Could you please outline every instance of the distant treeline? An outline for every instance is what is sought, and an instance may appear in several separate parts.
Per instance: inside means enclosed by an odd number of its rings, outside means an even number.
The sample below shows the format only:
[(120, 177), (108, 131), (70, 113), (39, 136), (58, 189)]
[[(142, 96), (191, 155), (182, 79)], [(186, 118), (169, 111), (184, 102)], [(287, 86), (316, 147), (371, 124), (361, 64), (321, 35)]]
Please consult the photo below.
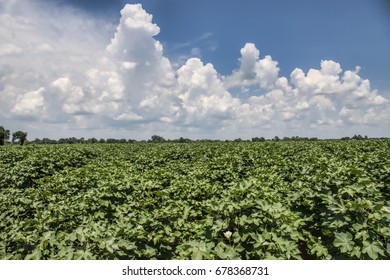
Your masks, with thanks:
[[(148, 142), (155, 143), (162, 143), (166, 142), (177, 143), (204, 142), (252, 142), (275, 141), (311, 141), (330, 140), (328, 139), (320, 139), (316, 137), (302, 137), (296, 136), (279, 138), (281, 137), (276, 136), (270, 139), (267, 139), (263, 137), (256, 137), (246, 140), (239, 138), (232, 140), (220, 140), (202, 139), (194, 140), (187, 138), (181, 137), (177, 139), (166, 139), (161, 136), (153, 135), (149, 140), (121, 139), (117, 139), (111, 138), (105, 139), (87, 138), (89, 139), (72, 137), (70, 138), (62, 138), (55, 140), (47, 138), (39, 139), (38, 138), (28, 143), (41, 144), (83, 144), (106, 143), (144, 143)], [(374, 139), (367, 136), (355, 135), (352, 137), (343, 137), (340, 139), (331, 139), (334, 140), (363, 140)], [(383, 137), (381, 138), (374, 138), (377, 139), (389, 139)]]
[[(158, 135), (153, 135), (149, 140), (119, 139), (110, 138), (106, 139), (89, 138), (85, 139), (84, 137), (78, 138), (74, 137), (66, 138), (61, 138), (57, 140), (46, 138), (41, 139), (37, 138), (32, 141), (27, 141), (27, 132), (19, 131), (12, 133), (12, 141), (9, 141), (11, 137), (10, 130), (6, 129), (2, 126), (0, 126), (0, 146), (13, 143), (22, 145), (27, 143), (36, 144), (84, 144), (107, 143), (143, 143), (147, 142), (156, 143), (162, 143), (166, 142), (179, 143), (202, 142), (252, 142), (275, 141), (308, 141), (331, 140), (339, 140), (341, 139), (320, 139), (316, 137), (302, 137), (296, 136), (279, 138), (281, 137), (276, 136), (270, 139), (267, 139), (263, 137), (256, 137), (246, 140), (239, 138), (232, 140), (216, 140), (206, 139), (194, 140), (181, 137), (177, 139), (166, 139)], [(368, 136), (356, 135), (350, 137), (342, 137), (341, 140), (358, 140), (379, 139), (390, 139), (385, 137), (379, 138), (369, 138)]]

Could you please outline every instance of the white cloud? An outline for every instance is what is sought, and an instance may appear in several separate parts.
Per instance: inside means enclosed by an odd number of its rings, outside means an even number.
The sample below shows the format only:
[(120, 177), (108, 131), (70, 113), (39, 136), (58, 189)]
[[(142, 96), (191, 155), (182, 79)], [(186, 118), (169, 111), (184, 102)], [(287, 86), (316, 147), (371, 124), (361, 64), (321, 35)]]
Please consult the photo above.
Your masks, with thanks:
[[(38, 136), (53, 135), (54, 124), (59, 137), (73, 135), (103, 137), (121, 137), (135, 130), (139, 138), (145, 138), (160, 131), (165, 137), (224, 138), (284, 135), (339, 136), (362, 126), (379, 135), (389, 130), (386, 124), (390, 117), (389, 100), (372, 88), (370, 82), (359, 75), (360, 66), (350, 70), (343, 71), (340, 64), (331, 60), (322, 60), (319, 69), (309, 69), (307, 73), (297, 67), (288, 78), (279, 76), (278, 62), (267, 55), (260, 59), (260, 50), (252, 43), (245, 44), (241, 51), (240, 66), (225, 78), (219, 74), (211, 63), (205, 63), (199, 58), (189, 58), (180, 65), (172, 66), (171, 62), (164, 54), (162, 44), (154, 37), (161, 31), (151, 16), (139, 5), (127, 5), (122, 9), (120, 23), (115, 27), (69, 8), (60, 10), (53, 5), (42, 6), (39, 2), (21, 0), (2, 3), (0, 10), (0, 114), (1, 118), (14, 126), (20, 126)], [(201, 49), (193, 46), (191, 55), (200, 57)], [(45, 123), (49, 129), (38, 126), (35, 122)], [(208, 39), (212, 34), (206, 33), (201, 39)], [(31, 120), (27, 125), (25, 119)]]
[(45, 93), (45, 88), (41, 87), (40, 89), (23, 94), (18, 96), (14, 107), (11, 111), (11, 113), (13, 113), (17, 115), (26, 116), (36, 117), (38, 114), (42, 114), (42, 113), (45, 109), (44, 103), (45, 103), (43, 95), (44, 91)]
[(5, 43), (7, 44), (0, 44), (0, 56), (7, 56), (14, 55), (18, 55), (22, 53), (22, 48), (19, 47), (15, 45), (10, 43)]
[(294, 85), (301, 91), (306, 93), (319, 94), (330, 94), (339, 92), (344, 90), (341, 85), (341, 83), (339, 75), (342, 71), (340, 65), (333, 61), (321, 61), (321, 70), (314, 69), (310, 69), (306, 76), (301, 69), (297, 68), (291, 73), (291, 80)]
[(72, 87), (72, 83), (68, 77), (62, 77), (52, 82), (52, 86), (55, 88), (59, 89), (61, 92), (65, 93), (69, 91), (70, 91), (71, 87)]
[(277, 62), (272, 60), (271, 56), (267, 55), (264, 59), (259, 59), (260, 56), (260, 52), (253, 43), (247, 43), (241, 50), (240, 68), (238, 70), (234, 71), (232, 75), (225, 78), (225, 84), (227, 88), (240, 87), (249, 87), (253, 85), (259, 85), (263, 88), (269, 88), (274, 84), (278, 77), (279, 68), (277, 66)]
[(134, 113), (129, 112), (131, 113), (126, 113), (122, 114), (119, 116), (114, 118), (115, 120), (132, 121), (136, 121), (144, 119), (140, 116)]
[(240, 101), (232, 96), (226, 91), (222, 82), (212, 64), (204, 64), (199, 58), (193, 58), (188, 60), (186, 64), (177, 71), (178, 75), (178, 85), (176, 91), (181, 101), (184, 112), (184, 123), (188, 125), (203, 126), (201, 125), (219, 126), (223, 122), (228, 120), (234, 117), (235, 111), (240, 105)]

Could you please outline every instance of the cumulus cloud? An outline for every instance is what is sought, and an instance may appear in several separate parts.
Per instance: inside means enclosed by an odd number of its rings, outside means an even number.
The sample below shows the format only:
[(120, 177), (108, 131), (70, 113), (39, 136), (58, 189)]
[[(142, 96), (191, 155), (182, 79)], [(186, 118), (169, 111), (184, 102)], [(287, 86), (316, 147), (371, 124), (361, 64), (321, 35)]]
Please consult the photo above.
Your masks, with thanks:
[[(197, 138), (222, 138), (285, 135), (299, 134), (316, 136), (343, 135), (348, 127), (352, 132), (355, 127), (377, 127), (377, 134), (383, 133), (390, 115), (389, 100), (371, 88), (370, 82), (359, 75), (360, 67), (344, 71), (339, 63), (331, 60), (322, 60), (318, 69), (309, 69), (306, 73), (297, 67), (289, 77), (280, 77), (278, 63), (269, 54), (261, 58), (259, 49), (252, 42), (242, 46), (239, 67), (227, 76), (220, 75), (211, 63), (205, 63), (199, 58), (189, 58), (179, 66), (172, 66), (170, 61), (164, 54), (163, 46), (155, 37), (161, 30), (153, 20), (153, 16), (147, 13), (140, 4), (126, 5), (121, 11), (120, 21), (116, 27), (69, 8), (53, 6), (47, 3), (22, 0), (17, 1), (0, 2), (0, 117), (17, 128), (23, 122), (22, 127), (41, 137), (47, 136), (49, 128), (44, 132), (36, 123), (48, 124), (51, 132), (55, 124), (58, 137), (67, 136), (73, 133), (84, 136), (123, 137), (127, 133), (136, 131), (139, 139), (159, 132), (168, 137), (183, 136)], [(200, 50), (194, 49), (193, 55), (199, 54)]]
[(268, 55), (264, 58), (260, 60), (260, 52), (253, 43), (247, 43), (241, 50), (240, 68), (238, 70), (234, 71), (232, 75), (225, 78), (225, 84), (227, 88), (240, 87), (246, 88), (257, 84), (264, 88), (269, 88), (274, 84), (278, 77), (279, 68), (277, 66), (278, 63), (272, 59), (272, 57)]
[(40, 89), (23, 94), (18, 96), (14, 107), (11, 111), (13, 113), (17, 115), (34, 117), (39, 113), (45, 110), (44, 103), (44, 99), (43, 94), (45, 90), (42, 86)]
[(240, 101), (232, 97), (230, 93), (225, 90), (223, 83), (217, 72), (211, 63), (204, 65), (200, 59), (196, 58), (192, 58), (187, 61), (187, 63), (178, 70), (178, 78), (177, 95), (181, 101), (184, 117), (184, 123), (188, 125), (202, 126), (209, 125), (214, 126), (221, 125), (221, 122), (227, 121), (235, 116), (235, 111), (240, 105)]

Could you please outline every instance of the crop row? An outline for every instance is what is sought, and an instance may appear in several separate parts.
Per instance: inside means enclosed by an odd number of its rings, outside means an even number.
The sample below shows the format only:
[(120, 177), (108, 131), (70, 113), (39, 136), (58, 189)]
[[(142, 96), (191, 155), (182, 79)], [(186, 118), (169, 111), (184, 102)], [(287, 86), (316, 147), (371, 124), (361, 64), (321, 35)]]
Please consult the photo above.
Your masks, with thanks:
[(135, 144), (6, 146), (0, 149), (0, 259), (390, 259), (390, 140), (370, 140), (366, 141), (269, 142), (253, 143), (193, 143)]

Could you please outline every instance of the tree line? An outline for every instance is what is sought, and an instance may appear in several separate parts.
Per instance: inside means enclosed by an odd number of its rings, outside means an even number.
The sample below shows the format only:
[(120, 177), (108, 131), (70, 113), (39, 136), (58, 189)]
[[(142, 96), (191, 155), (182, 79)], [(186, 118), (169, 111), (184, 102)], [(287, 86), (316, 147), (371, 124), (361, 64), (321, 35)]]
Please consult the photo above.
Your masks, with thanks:
[[(18, 143), (21, 145), (25, 144), (25, 143), (27, 139), (27, 132), (19, 131), (15, 131), (17, 132), (12, 133), (12, 143)], [(9, 141), (11, 134), (10, 135), (10, 130), (6, 129), (2, 126), (0, 126), (0, 146), (4, 145)]]
[[(315, 137), (302, 137), (296, 136), (279, 138), (281, 137), (276, 136), (270, 139), (267, 139), (263, 137), (254, 137), (249, 140), (244, 140), (240, 138), (232, 140), (220, 140), (202, 139), (194, 140), (181, 137), (177, 139), (166, 139), (158, 135), (153, 135), (149, 140), (119, 139), (110, 138), (106, 139), (89, 138), (87, 139), (83, 137), (79, 138), (73, 137), (56, 139), (42, 138), (43, 139), (37, 138), (31, 141), (27, 141), (27, 132), (19, 131), (12, 133), (12, 138), (11, 142), (9, 140), (11, 136), (10, 130), (6, 129), (2, 126), (0, 126), (0, 146), (8, 143), (14, 143), (22, 145), (27, 143), (36, 144), (84, 144), (107, 143), (134, 143), (138, 142), (143, 143), (143, 142), (160, 143), (168, 142), (177, 143), (204, 142), (252, 142), (275, 141), (317, 141), (322, 139)], [(364, 140), (373, 139), (366, 136), (359, 135), (355, 135), (351, 137), (342, 137), (341, 140)], [(379, 138), (383, 140), (388, 138)]]

